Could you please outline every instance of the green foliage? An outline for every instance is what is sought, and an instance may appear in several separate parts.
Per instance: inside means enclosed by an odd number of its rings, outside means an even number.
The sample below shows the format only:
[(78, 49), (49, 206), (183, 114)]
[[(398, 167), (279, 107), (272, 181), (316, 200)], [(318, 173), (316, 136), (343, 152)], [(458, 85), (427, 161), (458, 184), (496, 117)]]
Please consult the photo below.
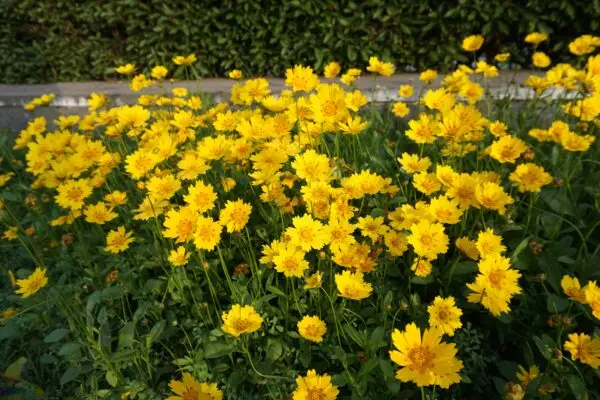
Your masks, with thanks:
[(198, 61), (194, 68), (203, 76), (223, 76), (229, 69), (238, 68), (251, 75), (282, 75), (286, 67), (298, 63), (321, 68), (329, 61), (336, 60), (347, 66), (364, 66), (372, 54), (394, 61), (401, 69), (433, 67), (445, 70), (452, 68), (456, 61), (465, 62), (468, 58), (460, 48), (461, 39), (468, 34), (481, 33), (487, 38), (482, 53), (492, 56), (501, 51), (511, 51), (513, 61), (524, 66), (529, 66), (529, 52), (521, 50), (524, 36), (534, 30), (548, 33), (551, 40), (540, 47), (556, 61), (568, 58), (567, 43), (579, 35), (597, 32), (600, 27), (600, 0), (539, 0), (520, 2), (476, 0), (424, 1), (380, 0), (327, 2), (288, 0), (280, 2), (254, 2), (242, 0), (206, 1), (118, 0), (5, 0), (0, 3), (0, 83), (106, 79), (114, 76), (113, 68), (118, 64), (132, 62), (142, 69), (169, 61), (175, 55), (197, 54)]

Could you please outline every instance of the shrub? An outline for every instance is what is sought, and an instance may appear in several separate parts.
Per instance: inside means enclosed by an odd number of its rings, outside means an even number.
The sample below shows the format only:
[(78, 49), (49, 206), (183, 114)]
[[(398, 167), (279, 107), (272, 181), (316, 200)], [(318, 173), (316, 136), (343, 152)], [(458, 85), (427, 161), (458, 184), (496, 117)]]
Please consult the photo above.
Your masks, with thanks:
[(456, 45), (466, 33), (486, 35), (485, 54), (492, 55), (504, 50), (513, 53), (513, 62), (529, 67), (529, 53), (520, 53), (524, 35), (533, 30), (549, 33), (553, 39), (542, 48), (555, 60), (569, 59), (566, 45), (571, 38), (599, 30), (600, 6), (598, 2), (561, 0), (517, 2), (496, 1), (383, 1), (379, 0), (331, 2), (311, 1), (253, 2), (238, 0), (192, 2), (184, 0), (165, 1), (25, 0), (5, 0), (0, 5), (0, 54), (0, 82), (24, 82), (98, 80), (114, 77), (113, 68), (118, 64), (131, 61), (141, 68), (164, 63), (174, 55), (195, 53), (198, 57), (196, 68), (201, 76), (223, 76), (229, 69), (238, 68), (250, 75), (282, 75), (288, 65), (303, 64), (320, 69), (329, 61), (336, 60), (346, 65), (365, 66), (371, 54), (377, 54), (396, 63), (401, 68), (423, 69), (429, 67), (450, 70), (455, 63), (468, 60)]

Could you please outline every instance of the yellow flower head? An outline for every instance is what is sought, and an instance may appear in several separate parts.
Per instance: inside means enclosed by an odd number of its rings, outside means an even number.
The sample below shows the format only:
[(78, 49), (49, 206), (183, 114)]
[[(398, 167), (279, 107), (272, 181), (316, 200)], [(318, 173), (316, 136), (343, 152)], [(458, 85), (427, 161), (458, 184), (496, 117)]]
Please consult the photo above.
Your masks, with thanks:
[(564, 343), (564, 348), (570, 353), (573, 360), (578, 360), (582, 363), (589, 365), (593, 368), (596, 369), (600, 367), (600, 338), (593, 338), (587, 334), (579, 333), (573, 333), (568, 335), (569, 340)]
[(124, 75), (128, 75), (132, 74), (135, 70), (136, 68), (134, 64), (129, 63), (124, 65), (116, 67), (115, 70), (118, 73)]
[(331, 179), (332, 169), (331, 170), (329, 159), (326, 155), (320, 154), (311, 149), (301, 154), (297, 155), (291, 165), (295, 170), (297, 175), (300, 179), (304, 179), (309, 182), (314, 181), (328, 181)]
[(394, 65), (392, 63), (384, 62), (380, 61), (377, 57), (373, 56), (369, 58), (369, 65), (367, 68), (368, 71), (385, 76), (390, 76), (394, 73), (395, 69)]
[(171, 265), (176, 267), (185, 265), (189, 262), (190, 254), (186, 252), (185, 246), (180, 246), (173, 250), (169, 253), (168, 260), (171, 264)]
[(236, 337), (238, 337), (243, 334), (252, 333), (258, 331), (262, 325), (263, 319), (256, 311), (254, 307), (250, 305), (244, 306), (238, 304), (234, 304), (229, 312), (223, 312), (222, 317), (223, 322), (222, 329), (224, 332)]
[(341, 73), (341, 68), (340, 64), (334, 61), (332, 61), (325, 66), (324, 71), (324, 76), (327, 78), (334, 78), (339, 75), (340, 71)]
[(125, 192), (115, 190), (115, 191), (109, 193), (104, 196), (104, 200), (110, 204), (112, 206), (117, 206), (126, 204), (127, 200), (127, 193)]
[(168, 73), (168, 69), (166, 67), (162, 66), (159, 65), (152, 68), (151, 72), (151, 76), (156, 79), (160, 80), (165, 78), (166, 77)]
[(288, 245), (279, 248), (277, 254), (273, 256), (273, 262), (275, 265), (275, 270), (282, 273), (287, 277), (302, 277), (304, 273), (309, 267), (309, 263), (305, 259), (305, 252), (294, 245)]
[(146, 186), (150, 199), (156, 202), (167, 200), (171, 199), (175, 194), (181, 187), (181, 181), (171, 174), (169, 174), (162, 176), (155, 176), (151, 177)]
[(453, 337), (455, 330), (463, 327), (459, 317), (462, 315), (462, 310), (455, 305), (455, 300), (452, 296), (445, 298), (438, 296), (434, 300), (432, 304), (428, 306), (429, 320), (429, 325), (433, 328), (439, 328), (446, 334)]
[(228, 73), (228, 77), (231, 79), (238, 80), (242, 78), (243, 76), (243, 74), (241, 70), (235, 69)]
[(490, 145), (490, 156), (498, 161), (502, 163), (513, 163), (529, 148), (521, 139), (508, 135), (504, 135)]
[(183, 207), (178, 210), (172, 209), (167, 212), (164, 222), (164, 226), (166, 229), (163, 233), (164, 237), (175, 239), (177, 243), (188, 242), (193, 239), (195, 232), (198, 215), (196, 211), (188, 206), (189, 207)]
[(191, 54), (187, 56), (177, 56), (172, 59), (173, 62), (177, 65), (188, 65), (193, 63), (196, 62), (197, 58), (194, 54)]
[(462, 47), (464, 51), (473, 52), (479, 50), (482, 46), (484, 42), (484, 37), (481, 35), (470, 35), (465, 38), (462, 43)]
[(111, 230), (107, 235), (106, 240), (107, 244), (105, 248), (108, 252), (112, 253), (117, 254), (127, 249), (134, 240), (132, 237), (132, 232), (127, 232), (123, 226), (121, 226), (115, 230)]
[(406, 326), (404, 332), (397, 329), (392, 333), (392, 341), (396, 350), (390, 351), (390, 359), (401, 367), (396, 374), (396, 378), (403, 382), (414, 382), (418, 387), (437, 385), (443, 388), (447, 388), (451, 385), (461, 381), (459, 373), (463, 367), (463, 362), (455, 357), (458, 351), (454, 344), (441, 342), (443, 331), (438, 328), (425, 329), (423, 333), (413, 322)]
[(527, 35), (524, 40), (526, 44), (527, 43), (532, 44), (536, 46), (545, 41), (548, 39), (548, 35), (544, 33), (536, 32), (532, 32)]
[(572, 300), (584, 304), (588, 303), (587, 302), (585, 294), (585, 290), (581, 288), (579, 280), (575, 277), (572, 277), (566, 274), (561, 280), (561, 286), (564, 293)]
[(353, 300), (361, 300), (368, 297), (372, 291), (372, 285), (364, 281), (362, 272), (353, 273), (347, 270), (335, 275), (335, 280), (337, 288), (339, 292), (339, 296)]
[(479, 233), (475, 245), (477, 251), (479, 255), (483, 258), (487, 257), (491, 255), (500, 255), (506, 252), (507, 248), (502, 243), (502, 237), (495, 234), (492, 228), (487, 228), (486, 230)]
[(288, 228), (286, 232), (290, 239), (292, 244), (299, 247), (306, 252), (315, 249), (319, 250), (329, 242), (329, 238), (323, 225), (320, 221), (313, 219), (309, 213), (302, 216), (293, 217), (293, 227)]
[(165, 400), (195, 400), (199, 399), (206, 400), (223, 400), (223, 394), (221, 390), (219, 390), (216, 383), (210, 383), (198, 382), (190, 373), (183, 373), (183, 377), (181, 381), (173, 380), (170, 381), (169, 386), (172, 391), (176, 395), (170, 396)]
[(413, 185), (418, 191), (423, 193), (427, 195), (430, 195), (442, 189), (442, 187), (435, 173), (421, 172), (423, 173), (418, 173), (413, 176)]
[(510, 57), (510, 53), (499, 53), (493, 58), (497, 61), (501, 63), (505, 63), (509, 61)]
[(106, 203), (100, 202), (94, 205), (90, 205), (85, 209), (84, 213), (87, 222), (98, 224), (104, 224), (107, 222), (112, 220), (119, 215), (111, 210), (113, 209), (109, 207), (108, 208)]
[(434, 70), (430, 69), (420, 72), (419, 79), (422, 81), (428, 84), (430, 84), (437, 79), (438, 75), (438, 72)]
[(368, 99), (362, 92), (358, 90), (354, 90), (353, 92), (346, 94), (345, 99), (345, 103), (348, 109), (353, 111), (358, 112), (360, 108), (368, 103)]
[(422, 258), (418, 258), (420, 259), (415, 259), (412, 265), (411, 266), (411, 270), (416, 273), (415, 274), (417, 277), (424, 278), (430, 275), (432, 271), (433, 267), (430, 261), (426, 259)]
[(196, 228), (193, 239), (196, 247), (202, 250), (212, 251), (217, 246), (220, 241), (220, 237), (222, 230), (222, 226), (209, 217), (199, 216), (196, 222)]
[(397, 232), (392, 229), (388, 229), (384, 234), (384, 242), (390, 255), (398, 257), (404, 254), (408, 249), (408, 241), (406, 235), (402, 233)]
[(551, 175), (545, 171), (542, 167), (532, 163), (527, 163), (525, 164), (521, 164), (517, 166), (516, 170), (509, 175), (509, 180), (516, 185), (519, 191), (524, 192), (540, 192), (542, 187), (551, 183), (553, 179)]
[(537, 365), (533, 365), (527, 370), (521, 366), (519, 364), (519, 372), (516, 373), (517, 378), (522, 385), (526, 388), (529, 383), (541, 374)]
[(228, 232), (232, 232), (241, 231), (246, 225), (252, 210), (252, 206), (239, 199), (236, 202), (228, 201), (225, 206), (220, 212), (219, 221), (222, 225), (226, 226)]
[(401, 85), (398, 90), (398, 95), (405, 98), (409, 97), (413, 95), (414, 91), (413, 87), (410, 85)]
[(312, 275), (304, 279), (305, 282), (304, 289), (317, 289), (321, 287), (322, 283), (322, 279), (323, 273), (318, 271)]
[(439, 196), (439, 197), (432, 199), (429, 207), (429, 211), (434, 221), (446, 224), (455, 224), (459, 222), (464, 211), (459, 206), (461, 205), (457, 199), (449, 199), (445, 196)]
[(59, 185), (57, 189), (58, 193), (56, 197), (56, 203), (64, 208), (74, 210), (79, 210), (83, 207), (85, 199), (89, 197), (92, 193), (92, 187), (88, 179), (80, 179), (78, 180), (69, 180)]
[(400, 102), (396, 102), (393, 104), (392, 113), (396, 116), (400, 118), (406, 117), (410, 112), (410, 110), (406, 103), (399, 101)]
[(374, 242), (378, 240), (380, 236), (384, 235), (387, 231), (387, 228), (384, 224), (383, 217), (377, 217), (367, 216), (365, 217), (359, 217), (358, 222), (358, 226), (363, 236), (368, 237)]
[(462, 253), (472, 260), (477, 261), (480, 255), (479, 251), (476, 246), (476, 242), (465, 237), (460, 238), (456, 239), (455, 244), (460, 251)]
[(509, 196), (499, 184), (491, 182), (486, 182), (478, 184), (475, 192), (478, 203), (482, 206), (489, 209), (497, 210), (500, 214), (504, 214), (506, 206), (514, 203), (513, 198)]
[(401, 154), (401, 157), (398, 157), (397, 160), (405, 171), (410, 174), (424, 172), (428, 170), (431, 165), (431, 161), (429, 157), (420, 157), (416, 154), (410, 154), (405, 152)]
[(24, 279), (17, 279), (16, 282), (17, 288), (16, 293), (22, 295), (23, 298), (27, 298), (36, 293), (42, 288), (46, 286), (48, 282), (46, 275), (46, 268), (37, 267), (31, 275)]
[(314, 369), (308, 371), (306, 377), (298, 376), (296, 379), (297, 387), (292, 395), (293, 400), (335, 400), (339, 392), (336, 386), (332, 385), (330, 376), (325, 374), (323, 375), (318, 375)]
[(317, 343), (323, 342), (323, 337), (327, 331), (326, 324), (317, 316), (310, 316), (306, 315), (297, 324), (298, 331), (301, 336), (307, 340)]
[(536, 67), (540, 68), (544, 68), (548, 67), (551, 63), (551, 60), (549, 56), (542, 52), (535, 52), (532, 56), (532, 64)]
[(423, 220), (410, 227), (411, 234), (408, 237), (408, 243), (412, 245), (416, 254), (427, 259), (434, 260), (441, 254), (447, 253), (449, 240), (447, 235), (445, 234), (443, 225), (439, 223), (433, 223), (427, 220)]
[(600, 320), (600, 288), (595, 281), (590, 281), (584, 288), (585, 295), (587, 304), (591, 307), (593, 316)]
[(313, 71), (311, 67), (305, 67), (297, 64), (294, 68), (290, 68), (286, 70), (286, 77), (285, 84), (290, 87), (291, 87), (294, 92), (302, 91), (307, 93), (313, 90), (319, 84), (319, 80), (317, 75)]

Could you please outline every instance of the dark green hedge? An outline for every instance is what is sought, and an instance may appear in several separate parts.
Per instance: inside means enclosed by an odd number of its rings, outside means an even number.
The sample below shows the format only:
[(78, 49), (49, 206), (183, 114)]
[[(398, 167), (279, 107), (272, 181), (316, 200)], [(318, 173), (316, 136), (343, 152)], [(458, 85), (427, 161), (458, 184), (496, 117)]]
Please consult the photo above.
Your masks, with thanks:
[[(489, 55), (501, 50), (516, 51), (523, 48), (522, 39), (527, 32), (538, 30), (549, 33), (552, 39), (541, 47), (555, 59), (568, 57), (566, 46), (569, 40), (581, 34), (599, 32), (600, 0), (376, 0), (334, 1), (312, 0), (49, 0), (0, 0), (0, 82), (29, 82), (104, 79), (113, 77), (112, 67), (127, 61), (145, 67), (168, 61), (173, 55), (194, 53), (198, 55), (198, 71), (204, 76), (221, 76), (234, 67), (254, 75), (281, 75), (285, 67), (298, 63), (321, 67), (333, 58), (347, 65), (364, 65), (370, 55), (378, 55), (394, 61), (400, 68), (451, 67), (454, 60), (465, 61), (465, 56), (460, 50), (460, 40), (470, 33), (483, 33), (487, 39), (484, 49)], [(521, 53), (516, 61), (527, 64), (527, 54)]]

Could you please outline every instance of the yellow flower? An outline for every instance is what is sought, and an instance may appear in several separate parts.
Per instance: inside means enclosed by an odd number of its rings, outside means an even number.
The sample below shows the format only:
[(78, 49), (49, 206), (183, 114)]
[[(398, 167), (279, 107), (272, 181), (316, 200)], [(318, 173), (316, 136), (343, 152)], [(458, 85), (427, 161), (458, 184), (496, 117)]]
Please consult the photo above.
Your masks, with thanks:
[(196, 211), (188, 206), (189, 207), (183, 207), (178, 210), (172, 209), (167, 212), (164, 222), (164, 226), (166, 229), (163, 233), (164, 237), (168, 238), (175, 239), (177, 243), (188, 242), (193, 239), (195, 232), (198, 215)]
[(351, 135), (356, 135), (360, 133), (366, 129), (370, 124), (366, 121), (362, 121), (361, 116), (357, 116), (353, 118), (348, 116), (346, 123), (338, 122), (338, 126), (340, 130), (346, 134)]
[(301, 154), (297, 155), (291, 165), (295, 170), (297, 175), (300, 179), (304, 179), (309, 182), (314, 181), (329, 181), (331, 178), (332, 170), (330, 166), (329, 158), (325, 155), (319, 154), (315, 151), (311, 149)]
[(401, 165), (406, 172), (411, 174), (416, 173), (426, 172), (431, 165), (431, 161), (429, 157), (426, 156), (422, 158), (415, 154), (410, 154), (405, 152), (401, 154), (401, 157), (398, 157), (397, 160)]
[(317, 343), (323, 342), (323, 337), (327, 331), (326, 324), (317, 316), (310, 316), (306, 315), (297, 324), (298, 331), (301, 336), (307, 340)]
[(532, 64), (536, 67), (540, 68), (544, 68), (548, 67), (551, 63), (551, 59), (545, 53), (541, 52), (535, 52), (532, 56)]
[(77, 180), (68, 180), (58, 186), (57, 190), (56, 203), (62, 207), (73, 210), (78, 210), (82, 208), (85, 200), (87, 198), (92, 194), (92, 187), (87, 179), (81, 179)]
[(529, 43), (537, 46), (538, 45), (544, 41), (548, 39), (548, 35), (544, 33), (536, 32), (532, 32), (527, 35), (524, 39), (525, 43)]
[(33, 273), (25, 279), (17, 279), (16, 284), (18, 288), (15, 293), (22, 295), (23, 298), (27, 298), (36, 293), (42, 288), (46, 286), (48, 282), (46, 275), (46, 268), (37, 267)]
[(432, 265), (430, 261), (426, 259), (422, 258), (418, 258), (420, 259), (415, 259), (412, 265), (411, 266), (411, 270), (416, 273), (415, 274), (417, 277), (424, 278), (430, 275), (432, 271)]
[(329, 240), (329, 246), (332, 251), (337, 251), (348, 248), (352, 244), (357, 242), (352, 234), (356, 228), (355, 224), (350, 224), (347, 219), (341, 218), (331, 218), (328, 223), (324, 228), (325, 234)]
[(507, 248), (502, 243), (502, 237), (495, 234), (492, 228), (487, 228), (486, 230), (479, 233), (475, 245), (477, 251), (479, 255), (483, 258), (487, 257), (491, 255), (500, 255), (505, 252), (506, 252)]
[(571, 353), (571, 358), (574, 360), (580, 360), (580, 362), (591, 366), (592, 368), (597, 369), (600, 365), (600, 338), (593, 338), (588, 335), (581, 333), (573, 333), (568, 335), (569, 340), (564, 343), (564, 348)]
[(430, 195), (440, 190), (442, 186), (437, 178), (436, 174), (432, 173), (423, 172), (413, 175), (413, 185), (418, 191), (423, 193), (427, 195)]
[(98, 224), (103, 224), (116, 218), (118, 214), (112, 211), (112, 208), (107, 207), (106, 203), (100, 202), (94, 205), (90, 205), (85, 209), (84, 213), (87, 222)]
[(17, 314), (17, 311), (12, 307), (10, 307), (0, 312), (0, 326), (4, 325), (6, 321), (7, 321), (13, 317)]
[(477, 185), (475, 193), (476, 194), (476, 198), (479, 204), (489, 209), (497, 210), (500, 214), (504, 214), (506, 205), (513, 204), (514, 202), (513, 198), (508, 195), (501, 186), (496, 183), (490, 182), (485, 182)]
[(127, 201), (127, 194), (128, 193), (116, 190), (110, 193), (109, 193), (104, 196), (104, 200), (110, 204), (112, 206), (124, 205)]
[(168, 257), (168, 261), (174, 266), (181, 266), (186, 265), (189, 260), (190, 256), (190, 254), (186, 252), (186, 250), (184, 246), (180, 246), (170, 252)]
[(348, 109), (353, 111), (358, 112), (360, 108), (368, 103), (368, 99), (363, 93), (358, 90), (354, 90), (353, 92), (346, 94), (345, 99), (345, 103)]
[(135, 239), (131, 237), (133, 232), (127, 232), (123, 226), (122, 226), (115, 230), (111, 230), (107, 235), (106, 240), (107, 244), (105, 248), (108, 252), (112, 253), (117, 254), (127, 249), (134, 240)]
[(168, 387), (177, 395), (170, 396), (165, 400), (223, 400), (223, 394), (221, 390), (219, 390), (216, 383), (210, 383), (198, 382), (191, 374), (183, 372), (183, 377), (181, 381), (171, 380)]
[(459, 206), (460, 204), (458, 200), (454, 199), (449, 199), (445, 196), (440, 196), (431, 200), (429, 208), (429, 213), (435, 221), (445, 224), (455, 224), (459, 222), (464, 211)]
[(460, 238), (456, 239), (455, 244), (458, 249), (465, 255), (472, 260), (477, 261), (480, 255), (479, 251), (476, 246), (476, 242), (465, 237)]
[(520, 156), (523, 153), (529, 148), (522, 140), (512, 136), (507, 135), (501, 137), (490, 145), (490, 156), (498, 161), (502, 163), (514, 163)]
[(462, 310), (455, 305), (455, 300), (452, 296), (445, 298), (438, 296), (434, 300), (432, 304), (428, 306), (429, 320), (429, 325), (433, 328), (440, 328), (446, 335), (453, 336), (456, 329), (461, 328), (462, 324), (459, 317), (462, 315)]
[(209, 217), (199, 216), (196, 222), (196, 229), (193, 237), (195, 246), (200, 249), (211, 251), (215, 248), (220, 241), (220, 237), (222, 230), (222, 226)]
[(135, 70), (135, 68), (136, 68), (134, 64), (129, 63), (124, 65), (116, 67), (115, 70), (118, 73), (124, 75), (128, 75), (132, 74)]
[(387, 228), (384, 224), (383, 217), (377, 217), (368, 216), (364, 217), (358, 217), (358, 226), (361, 231), (362, 235), (370, 238), (374, 242), (378, 240), (380, 236), (381, 236), (387, 232)]
[(447, 253), (449, 240), (447, 235), (445, 234), (443, 225), (439, 223), (433, 223), (427, 220), (423, 220), (410, 227), (411, 234), (408, 237), (408, 243), (412, 245), (416, 254), (427, 259), (434, 260), (441, 254)]
[(517, 166), (516, 170), (509, 175), (509, 180), (517, 186), (519, 191), (524, 192), (540, 192), (542, 187), (552, 182), (552, 176), (541, 167), (532, 163), (527, 163), (525, 164), (521, 164)]
[(588, 303), (587, 302), (585, 294), (585, 290), (581, 288), (579, 280), (575, 277), (572, 277), (566, 274), (561, 280), (561, 286), (564, 293), (572, 300), (584, 304)]
[(389, 228), (384, 234), (384, 242), (387, 248), (389, 253), (393, 256), (398, 257), (405, 253), (408, 249), (408, 243), (406, 235), (403, 233), (399, 233)]
[(168, 73), (168, 69), (166, 67), (162, 66), (159, 65), (152, 68), (151, 72), (151, 76), (156, 79), (160, 80), (166, 77)]
[(147, 188), (150, 199), (156, 202), (159, 202), (164, 200), (168, 200), (175, 195), (175, 194), (181, 187), (181, 181), (171, 174), (168, 174), (164, 176), (154, 176), (149, 180), (147, 184)]
[(327, 78), (334, 78), (339, 75), (340, 71), (341, 73), (341, 68), (340, 64), (334, 61), (332, 61), (325, 66), (324, 71), (324, 76)]
[(413, 141), (419, 144), (432, 143), (436, 140), (436, 136), (434, 135), (435, 121), (426, 114), (423, 113), (419, 115), (419, 119), (414, 119), (410, 120), (408, 124), (410, 129), (405, 132), (406, 136)]
[(295, 246), (288, 245), (280, 248), (277, 255), (273, 256), (273, 262), (275, 265), (275, 270), (284, 274), (285, 277), (302, 277), (304, 273), (309, 267), (309, 263), (304, 258), (306, 253), (301, 249)]
[(409, 85), (401, 85), (398, 90), (398, 95), (405, 98), (409, 97), (413, 95), (414, 91), (413, 87)]
[(125, 170), (130, 174), (133, 179), (138, 180), (144, 176), (157, 165), (160, 160), (158, 155), (150, 151), (144, 149), (140, 149), (127, 156), (125, 160)]
[(107, 99), (105, 95), (96, 93), (91, 93), (89, 98), (88, 101), (88, 106), (90, 110), (90, 111), (94, 111), (100, 108), (104, 105), (106, 104)]
[(519, 372), (516, 373), (516, 377), (525, 389), (528, 385), (528, 384), (540, 375), (539, 369), (537, 365), (532, 365), (529, 369), (529, 371), (519, 365)]
[(288, 228), (286, 232), (290, 238), (292, 244), (299, 247), (306, 252), (312, 249), (320, 249), (329, 242), (329, 239), (326, 231), (322, 223), (313, 219), (311, 215), (305, 214), (306, 215), (295, 217), (293, 219), (293, 227)]
[(392, 334), (392, 341), (396, 350), (390, 351), (390, 359), (401, 367), (396, 374), (396, 378), (403, 382), (414, 382), (418, 387), (437, 385), (443, 388), (447, 388), (451, 385), (461, 381), (459, 373), (463, 367), (462, 361), (456, 358), (457, 349), (454, 344), (442, 342), (442, 331), (437, 328), (425, 329), (422, 336), (420, 329), (413, 323), (406, 325), (404, 332), (395, 328)]
[(10, 227), (6, 230), (4, 232), (2, 238), (6, 240), (15, 240), (18, 238), (18, 234), (19, 228), (16, 226), (12, 227)]
[(317, 289), (321, 287), (322, 283), (322, 277), (323, 273), (318, 271), (312, 275), (304, 278), (305, 283), (304, 288), (305, 289)]
[(229, 312), (223, 312), (222, 317), (223, 322), (222, 329), (224, 332), (238, 338), (241, 335), (255, 332), (259, 330), (262, 324), (263, 319), (256, 311), (254, 307), (250, 305), (244, 306), (238, 304), (234, 304)]
[(294, 400), (335, 400), (339, 393), (339, 391), (336, 386), (332, 385), (330, 376), (326, 374), (322, 375), (318, 375), (314, 369), (308, 371), (306, 377), (298, 376), (296, 380), (297, 387), (292, 395)]
[(420, 73), (419, 78), (422, 81), (428, 84), (430, 84), (437, 79), (438, 75), (438, 72), (434, 70), (429, 69)]
[(368, 71), (385, 76), (390, 76), (394, 73), (395, 69), (394, 65), (392, 63), (388, 63), (380, 61), (377, 57), (373, 56), (369, 60), (369, 65), (367, 68)]
[(242, 78), (243, 76), (243, 74), (241, 70), (235, 69), (228, 73), (228, 77), (231, 79), (238, 80)]
[(468, 36), (463, 40), (462, 45), (463, 50), (467, 51), (472, 52), (476, 51), (480, 49), (484, 42), (484, 37), (481, 35), (472, 35)]
[(424, 97), (423, 97), (422, 101), (429, 109), (433, 110), (437, 110), (443, 113), (449, 111), (454, 105), (456, 100), (454, 95), (449, 92), (443, 88), (439, 88), (441, 89), (428, 90)]
[(399, 101), (400, 102), (395, 102), (393, 105), (392, 111), (394, 115), (400, 118), (402, 118), (406, 116), (410, 113), (410, 110), (406, 103)]
[(177, 65), (188, 65), (194, 63), (197, 59), (195, 55), (194, 54), (190, 54), (190, 55), (183, 57), (185, 56), (177, 56), (172, 59), (173, 62)]
[(600, 319), (600, 287), (598, 287), (596, 281), (590, 281), (584, 288), (585, 298), (586, 296), (586, 301), (590, 306), (592, 310), (592, 314), (598, 319)]
[(510, 53), (499, 53), (493, 58), (497, 61), (501, 63), (507, 63), (510, 58)]
[(228, 201), (225, 206), (220, 212), (219, 221), (222, 225), (226, 226), (228, 232), (232, 232), (241, 231), (246, 225), (252, 210), (252, 206), (239, 199), (236, 202)]
[(288, 68), (286, 71), (286, 76), (285, 85), (292, 87), (293, 92), (303, 91), (307, 93), (311, 91), (319, 84), (319, 80), (317, 75), (313, 71), (311, 67), (305, 67), (297, 64), (294, 68)]
[(342, 297), (354, 300), (361, 300), (368, 297), (372, 291), (372, 285), (364, 281), (362, 272), (353, 273), (347, 270), (339, 274), (335, 274), (335, 281), (340, 297)]
[(570, 52), (575, 55), (580, 56), (591, 53), (600, 45), (598, 38), (590, 35), (582, 35), (571, 42), (568, 47)]

